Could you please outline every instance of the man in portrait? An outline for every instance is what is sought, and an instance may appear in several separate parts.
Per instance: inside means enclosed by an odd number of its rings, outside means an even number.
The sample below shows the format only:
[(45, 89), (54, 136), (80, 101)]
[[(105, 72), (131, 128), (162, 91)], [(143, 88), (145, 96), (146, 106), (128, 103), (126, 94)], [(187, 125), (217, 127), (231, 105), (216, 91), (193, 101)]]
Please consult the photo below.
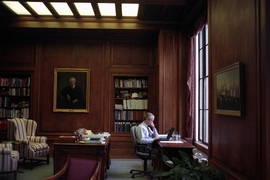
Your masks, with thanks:
[(81, 109), (85, 108), (85, 98), (81, 87), (76, 85), (76, 79), (75, 77), (71, 77), (69, 80), (69, 82), (70, 84), (64, 88), (61, 92), (61, 94), (63, 98), (63, 108), (77, 109)]

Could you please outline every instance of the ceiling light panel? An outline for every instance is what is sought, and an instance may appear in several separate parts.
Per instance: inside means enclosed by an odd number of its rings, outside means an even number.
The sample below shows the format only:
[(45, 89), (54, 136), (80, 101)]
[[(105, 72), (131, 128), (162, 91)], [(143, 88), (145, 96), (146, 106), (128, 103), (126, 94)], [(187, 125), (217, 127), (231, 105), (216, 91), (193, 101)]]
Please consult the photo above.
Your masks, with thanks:
[(59, 15), (73, 15), (73, 14), (67, 3), (63, 2), (51, 2), (50, 4), (52, 5)]
[(131, 4), (123, 3), (122, 6), (122, 16), (126, 16), (135, 17), (138, 15), (138, 10), (139, 4)]
[(91, 3), (85, 3), (75, 2), (74, 4), (78, 11), (81, 16), (94, 16), (94, 13)]
[(44, 2), (27, 2), (28, 5), (39, 15), (52, 15), (51, 13), (43, 3)]
[(31, 13), (26, 9), (17, 1), (3, 1), (4, 4), (15, 13), (19, 15), (31, 15)]
[(99, 11), (100, 9), (101, 16), (116, 16), (115, 4), (113, 3), (98, 3)]

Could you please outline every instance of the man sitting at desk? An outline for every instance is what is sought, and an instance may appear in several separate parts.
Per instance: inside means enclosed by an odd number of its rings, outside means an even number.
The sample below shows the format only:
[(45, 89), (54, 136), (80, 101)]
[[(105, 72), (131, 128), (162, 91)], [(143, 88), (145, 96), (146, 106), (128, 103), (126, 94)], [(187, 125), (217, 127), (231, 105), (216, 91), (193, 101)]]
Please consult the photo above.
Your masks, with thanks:
[(157, 130), (155, 127), (154, 122), (155, 117), (152, 113), (148, 112), (147, 113), (144, 118), (143, 122), (138, 125), (136, 129), (137, 142), (140, 144), (149, 144), (154, 143), (152, 142), (159, 139), (159, 138)]
[[(156, 128), (155, 129), (154, 121), (155, 117), (152, 113), (148, 112), (147, 113), (144, 118), (143, 122), (139, 124), (136, 128), (136, 135), (138, 144), (146, 144), (149, 149), (151, 152), (151, 157), (154, 162), (152, 163), (156, 164), (159, 164), (157, 156), (158, 158), (160, 154), (160, 149), (155, 142), (158, 140), (159, 140), (159, 135)], [(143, 148), (142, 151), (144, 151)], [(159, 165), (157, 165), (158, 168)]]

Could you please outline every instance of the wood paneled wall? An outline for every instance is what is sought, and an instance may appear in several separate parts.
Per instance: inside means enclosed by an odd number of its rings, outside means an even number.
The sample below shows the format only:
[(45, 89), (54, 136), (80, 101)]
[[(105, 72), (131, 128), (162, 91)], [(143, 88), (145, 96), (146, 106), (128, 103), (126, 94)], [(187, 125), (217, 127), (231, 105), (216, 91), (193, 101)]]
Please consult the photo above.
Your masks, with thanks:
[[(266, 140), (264, 135), (265, 129), (261, 125), (268, 121), (263, 114), (266, 113), (261, 111), (265, 104), (263, 99), (268, 98), (269, 101), (269, 95), (265, 95), (265, 84), (261, 84), (261, 77), (263, 77), (265, 72), (260, 70), (263, 61), (260, 48), (265, 48), (265, 45), (260, 44), (261, 38), (261, 33), (267, 32), (263, 26), (260, 27), (260, 22), (265, 23), (265, 16), (260, 14), (265, 8), (269, 10), (269, 2), (267, 7), (260, 6), (260, 1), (248, 0), (244, 3), (240, 0), (232, 1), (221, 0), (221, 1), (210, 0), (208, 5), (209, 43), (209, 53), (210, 63), (209, 68), (211, 93), (209, 97), (211, 97), (210, 117), (210, 131), (209, 135), (210, 139), (209, 145), (210, 157), (210, 164), (219, 166), (227, 172), (227, 179), (269, 179), (264, 168), (265, 165), (260, 158), (264, 157), (264, 151), (269, 152), (269, 145), (265, 146)], [(214, 114), (213, 108), (214, 100), (212, 95), (214, 91), (213, 77), (213, 73), (218, 69), (239, 61), (244, 64), (244, 106), (245, 112), (242, 117), (219, 115)]]
[[(104, 88), (110, 88), (107, 82), (109, 80), (104, 78), (103, 63), (104, 65), (105, 55), (104, 51), (105, 47), (105, 43), (101, 41), (91, 42), (63, 42), (43, 42), (41, 46), (41, 52), (39, 58), (40, 66), (41, 68), (39, 85), (40, 89), (39, 92), (44, 92), (39, 94), (40, 103), (40, 113), (39, 117), (40, 121), (40, 132), (44, 133), (51, 132), (65, 133), (74, 131), (78, 128), (82, 127), (96, 131), (104, 131), (102, 117), (103, 111), (103, 107), (102, 105), (104, 101), (102, 94)], [(54, 81), (54, 68), (79, 68), (90, 69), (90, 94), (89, 105), (90, 109), (89, 113), (69, 113), (53, 112), (53, 99), (52, 97)], [(50, 94), (50, 98), (48, 98), (48, 94)]]
[[(0, 62), (4, 71), (11, 69), (15, 72), (31, 71), (33, 75), (32, 82), (32, 87), (31, 118), (37, 120), (38, 124), (38, 134), (48, 136), (50, 144), (60, 135), (67, 135), (71, 134), (78, 128), (85, 128), (97, 132), (105, 131), (112, 132), (114, 127), (114, 84), (113, 75), (149, 75), (149, 81), (153, 84), (152, 70), (156, 60), (157, 42), (157, 32), (145, 33), (137, 33), (126, 31), (119, 35), (119, 32), (109, 31), (104, 33), (103, 31), (90, 35), (93, 31), (86, 32), (82, 31), (78, 36), (77, 31), (72, 31), (64, 32), (58, 36), (55, 34), (51, 34), (51, 31), (41, 30), (32, 30), (36, 35), (25, 41), (23, 34), (17, 36), (17, 40), (10, 40), (7, 47), (6, 42), (0, 43), (4, 48), (0, 52), (2, 57)], [(54, 71), (54, 68), (77, 68), (90, 69), (90, 86), (89, 113), (75, 113), (53, 112)], [(125, 157), (134, 157), (129, 133), (117, 133), (113, 135), (112, 152), (112, 156)], [(148, 107), (151, 111), (155, 111), (154, 103)], [(151, 96), (150, 101), (154, 100)], [(51, 151), (53, 150), (53, 146), (51, 146)], [(150, 96), (153, 93), (149, 92)]]
[[(77, 127), (84, 127), (98, 131), (108, 131), (112, 129), (113, 123), (113, 85), (112, 74), (125, 74), (131, 70), (135, 73), (142, 73), (152, 71), (151, 81), (153, 85), (150, 90), (153, 94), (151, 110), (159, 114), (158, 121), (162, 124), (161, 131), (170, 126), (162, 122), (170, 118), (176, 118), (168, 121), (174, 125), (178, 125), (180, 129), (184, 129), (176, 120), (178, 114), (185, 110), (185, 95), (180, 95), (182, 103), (176, 102), (169, 93), (186, 88), (184, 72), (178, 72), (185, 63), (184, 59), (188, 56), (183, 51), (188, 50), (187, 40), (174, 31), (163, 31), (158, 38), (157, 32), (152, 32), (136, 37), (137, 32), (129, 34), (116, 31), (105, 31), (73, 30), (53, 29), (40, 33), (27, 29), (20, 29), (15, 32), (2, 32), (0, 54), (0, 71), (29, 71), (34, 77), (33, 81), (32, 100), (33, 107), (32, 118), (39, 120), (39, 134), (46, 135), (52, 140), (58, 135), (72, 133)], [(208, 0), (209, 47), (209, 84), (210, 90), (209, 125), (210, 129), (209, 136), (209, 163), (225, 170), (228, 180), (235, 179), (268, 179), (270, 175), (270, 146), (269, 135), (270, 131), (269, 114), (270, 110), (269, 83), (269, 72), (270, 66), (269, 55), (270, 5), (268, 0), (237, 0), (233, 1), (221, 0)], [(60, 67), (91, 68), (90, 113), (86, 114), (58, 113), (52, 113), (53, 77), (53, 70)], [(213, 74), (215, 70), (239, 61), (244, 64), (245, 115), (241, 117), (218, 115), (213, 113)], [(114, 153), (128, 154), (132, 153), (131, 148), (124, 150), (123, 143), (128, 141), (128, 135), (119, 135), (115, 140)], [(127, 47), (118, 42), (127, 41)], [(159, 109), (159, 103), (163, 103), (164, 109)], [(133, 50), (144, 54), (138, 53), (130, 54)], [(179, 86), (172, 84), (180, 82)], [(159, 96), (155, 93), (159, 89)], [(180, 41), (175, 43), (176, 38)], [(178, 68), (173, 67), (175, 64)]]

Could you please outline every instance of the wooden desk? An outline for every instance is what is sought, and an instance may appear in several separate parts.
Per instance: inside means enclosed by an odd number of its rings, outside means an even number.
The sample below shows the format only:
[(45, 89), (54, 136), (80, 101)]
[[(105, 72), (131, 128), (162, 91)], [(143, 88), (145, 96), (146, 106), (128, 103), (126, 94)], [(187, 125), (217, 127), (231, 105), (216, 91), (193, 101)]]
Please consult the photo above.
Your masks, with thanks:
[[(194, 147), (194, 146), (184, 140), (180, 140), (182, 141), (156, 141), (154, 144), (155, 147), (156, 145), (159, 149), (160, 147), (160, 153), (159, 157), (155, 163), (154, 168), (156, 170), (163, 170), (161, 171), (168, 170), (168, 169), (166, 165), (163, 161), (162, 159), (162, 155), (166, 155), (168, 157), (176, 157), (180, 159), (181, 159), (181, 157), (178, 151), (179, 150), (181, 150), (187, 153), (188, 154), (192, 155), (192, 150)], [(183, 143), (180, 143), (181, 142)]]
[(67, 157), (75, 157), (92, 159), (101, 160), (101, 170), (100, 179), (103, 180), (107, 178), (107, 174), (106, 170), (109, 169), (110, 163), (110, 144), (111, 140), (110, 137), (105, 140), (105, 144), (97, 144), (99, 143), (91, 144), (85, 144), (69, 142), (59, 142), (59, 140), (57, 140), (54, 144), (53, 142), (54, 148), (53, 158), (54, 162), (54, 174), (55, 174), (60, 170), (61, 170), (67, 160)]

